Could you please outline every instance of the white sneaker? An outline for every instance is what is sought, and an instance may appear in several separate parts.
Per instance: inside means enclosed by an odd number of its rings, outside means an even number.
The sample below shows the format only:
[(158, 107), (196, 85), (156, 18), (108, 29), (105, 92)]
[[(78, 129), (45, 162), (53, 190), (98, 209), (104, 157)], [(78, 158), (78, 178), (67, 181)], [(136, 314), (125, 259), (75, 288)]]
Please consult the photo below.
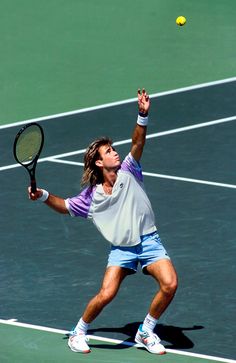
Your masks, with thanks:
[(82, 333), (78, 333), (75, 331), (74, 330), (71, 336), (70, 334), (68, 341), (68, 345), (73, 352), (88, 353), (91, 351), (89, 345), (88, 347), (87, 341), (89, 340), (87, 336), (86, 335)]
[(165, 348), (161, 343), (160, 345), (160, 340), (158, 336), (156, 334), (142, 330), (142, 325), (140, 325), (135, 337), (135, 342), (137, 343), (148, 350), (150, 353), (159, 354), (159, 355), (167, 353)]

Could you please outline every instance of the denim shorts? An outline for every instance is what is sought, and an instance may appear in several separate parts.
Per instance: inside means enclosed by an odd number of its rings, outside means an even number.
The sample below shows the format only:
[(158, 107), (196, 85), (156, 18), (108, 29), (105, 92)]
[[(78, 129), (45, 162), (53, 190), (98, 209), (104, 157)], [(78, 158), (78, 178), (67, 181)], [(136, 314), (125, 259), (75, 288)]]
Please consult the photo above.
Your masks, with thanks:
[(135, 273), (137, 270), (139, 262), (141, 266), (144, 273), (146, 273), (146, 267), (152, 263), (161, 259), (170, 259), (165, 249), (162, 244), (161, 240), (157, 232), (152, 233), (141, 236), (141, 242), (137, 245), (130, 247), (112, 246), (108, 259), (107, 267), (114, 266), (118, 266), (130, 269), (130, 273)]

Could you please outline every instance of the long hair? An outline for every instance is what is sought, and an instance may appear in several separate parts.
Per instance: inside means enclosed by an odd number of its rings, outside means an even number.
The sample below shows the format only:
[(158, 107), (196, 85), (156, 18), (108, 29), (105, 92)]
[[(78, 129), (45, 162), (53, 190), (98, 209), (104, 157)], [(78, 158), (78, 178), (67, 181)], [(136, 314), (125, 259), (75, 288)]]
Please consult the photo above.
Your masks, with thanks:
[(83, 175), (81, 181), (81, 186), (90, 185), (90, 186), (94, 186), (103, 182), (103, 176), (102, 172), (99, 167), (96, 166), (95, 162), (100, 159), (101, 159), (101, 157), (99, 153), (99, 149), (101, 146), (108, 145), (112, 145), (112, 141), (110, 138), (106, 137), (101, 137), (92, 142), (88, 147), (84, 155), (84, 170)]

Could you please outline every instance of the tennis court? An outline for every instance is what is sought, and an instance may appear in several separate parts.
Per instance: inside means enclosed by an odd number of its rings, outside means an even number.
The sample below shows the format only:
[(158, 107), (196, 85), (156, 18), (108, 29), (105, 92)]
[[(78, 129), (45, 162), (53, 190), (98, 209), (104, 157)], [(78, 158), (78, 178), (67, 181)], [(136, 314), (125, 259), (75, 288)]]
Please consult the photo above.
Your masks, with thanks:
[[(235, 306), (234, 283), (234, 257), (235, 247), (234, 240), (235, 230), (233, 209), (236, 174), (234, 167), (235, 154), (234, 145), (235, 112), (233, 99), (236, 93), (236, 82), (229, 82), (152, 97), (152, 120), (149, 128), (147, 145), (143, 158), (143, 166), (146, 186), (156, 214), (160, 233), (177, 269), (180, 280), (180, 288), (174, 301), (160, 322), (158, 333), (166, 344), (167, 348), (230, 359), (235, 356), (233, 319)], [(25, 171), (13, 164), (9, 149), (5, 164), (1, 169), (1, 182), (7, 193), (3, 194), (4, 222), (2, 227), (1, 258), (1, 273), (3, 277), (1, 286), (2, 314), (3, 320), (16, 319), (21, 322), (59, 329), (69, 330), (81, 313), (88, 299), (97, 291), (106, 261), (108, 246), (90, 223), (56, 214), (41, 204), (28, 201), (26, 193), (27, 177)], [(130, 144), (129, 135), (136, 117), (136, 101), (122, 104), (41, 121), (46, 137), (44, 151), (38, 167), (38, 183), (54, 193), (65, 197), (77, 193), (82, 170), (82, 156), (89, 139), (101, 134), (102, 130), (106, 130), (113, 140), (123, 158), (129, 150)], [(136, 329), (155, 290), (154, 282), (141, 274), (127, 278), (118, 296), (94, 323), (90, 334), (105, 338), (116, 339), (131, 343)], [(2, 140), (8, 145), (18, 129), (19, 125), (1, 129)], [(202, 99), (207, 99), (197, 119), (202, 121), (197, 124), (194, 106)], [(173, 123), (173, 116), (179, 104), (184, 108), (180, 118)], [(89, 136), (86, 129), (87, 124), (94, 125)], [(8, 188), (9, 180), (14, 180), (14, 188)], [(225, 338), (224, 347), (220, 346), (223, 334)], [(217, 104), (219, 112), (216, 117), (216, 110), (212, 104)], [(60, 341), (66, 350), (66, 341)], [(127, 115), (130, 131), (124, 116)], [(132, 303), (134, 298), (136, 302), (133, 310)]]
[[(42, 56), (42, 48), (49, 46), (52, 39), (46, 39), (47, 27), (52, 18), (55, 2), (43, 2), (35, 9), (24, 0), (20, 9), (9, 2), (3, 2), (5, 7), (11, 14), (8, 23), (26, 13), (33, 15), (38, 11), (38, 17), (32, 17), (39, 25), (42, 14), (47, 13), (47, 17), (43, 20), (42, 43), (31, 43), (30, 51), (35, 51), (35, 68), (24, 83), (19, 76), (26, 77), (26, 69), (22, 69), (23, 58), (20, 59), (16, 73), (8, 72), (3, 80), (10, 83), (2, 94), (0, 137), (1, 155), (0, 159), (1, 213), (0, 298), (1, 362), (72, 362), (76, 361), (117, 362), (152, 362), (158, 359), (168, 362), (190, 362), (209, 361), (235, 362), (235, 304), (236, 300), (235, 247), (235, 197), (236, 180), (235, 159), (236, 83), (233, 51), (235, 5), (233, 1), (226, 3), (216, 1), (212, 12), (212, 2), (199, 1), (198, 5), (184, 1), (168, 1), (162, 6), (160, 1), (151, 1), (148, 8), (139, 2), (140, 8), (134, 12), (132, 0), (127, 2), (127, 13), (132, 22), (130, 38), (124, 39), (130, 24), (127, 20), (120, 34), (128, 54), (131, 36), (135, 37), (136, 17), (143, 11), (148, 32), (156, 23), (153, 17), (159, 10), (171, 23), (169, 8), (179, 15), (183, 9), (192, 22), (185, 33), (175, 34), (176, 28), (170, 26), (168, 34), (161, 34), (163, 24), (158, 24), (160, 41), (156, 50), (148, 54), (145, 71), (141, 76), (133, 57), (140, 56), (140, 62), (145, 62), (145, 57), (137, 53), (125, 59), (118, 58), (113, 65), (111, 59), (117, 49), (117, 41), (109, 54), (99, 55), (99, 42), (89, 45), (95, 50), (95, 60), (105, 68), (98, 68), (96, 77), (91, 77), (92, 59), (87, 46), (84, 60), (90, 59), (86, 67), (77, 54), (67, 54), (68, 60), (74, 56), (81, 67), (78, 72), (69, 64), (64, 80), (56, 77), (65, 67), (66, 60), (56, 63), (55, 74), (49, 77), (53, 60), (46, 57), (52, 50)], [(28, 176), (24, 169), (15, 164), (12, 151), (14, 138), (20, 127), (31, 120), (39, 122), (45, 132), (45, 144), (37, 169), (37, 184), (56, 194), (65, 197), (77, 194), (82, 173), (84, 149), (92, 139), (105, 134), (111, 137), (122, 158), (129, 152), (131, 135), (137, 116), (136, 89), (145, 86), (150, 93), (152, 101), (147, 141), (142, 161), (146, 188), (155, 212), (160, 235), (173, 261), (179, 276), (179, 289), (173, 302), (161, 319), (157, 331), (168, 351), (167, 355), (158, 358), (133, 345), (135, 331), (145, 315), (156, 288), (154, 281), (140, 272), (125, 279), (117, 297), (92, 324), (89, 332), (92, 353), (88, 355), (73, 354), (67, 347), (66, 334), (78, 320), (88, 300), (97, 292), (105, 266), (109, 246), (89, 222), (57, 214), (42, 204), (29, 201), (27, 196)], [(67, 44), (73, 23), (75, 10), (91, 11), (96, 6), (96, 14), (91, 12), (90, 33), (85, 33), (88, 25), (83, 22), (83, 38), (94, 39), (94, 29), (104, 36), (106, 29), (101, 27), (102, 11), (106, 8), (106, 21), (111, 27), (115, 18), (116, 24), (124, 13), (115, 1), (111, 9), (104, 0), (100, 9), (93, 2), (70, 4), (70, 9), (61, 2), (56, 12), (55, 31), (60, 29), (62, 13), (66, 13), (66, 30), (63, 44)], [(201, 35), (196, 36), (196, 22), (202, 12), (212, 20), (206, 24), (201, 17)], [(228, 28), (222, 21), (217, 29), (210, 26), (223, 14), (228, 16)], [(193, 44), (198, 38), (205, 53), (193, 53)], [(32, 34), (36, 35), (39, 30), (31, 20)], [(113, 37), (104, 38), (106, 46), (111, 45)], [(49, 88), (45, 88), (43, 74), (49, 81)], [(22, 32), (26, 31), (29, 24), (23, 22)], [(71, 75), (81, 83), (69, 81)], [(14, 50), (22, 57), (20, 47)], [(46, 68), (45, 73), (40, 67), (42, 62)], [(176, 47), (167, 47), (167, 41)], [(16, 94), (22, 86), (22, 95)], [(161, 56), (159, 49), (165, 49)], [(222, 53), (218, 53), (220, 43)]]

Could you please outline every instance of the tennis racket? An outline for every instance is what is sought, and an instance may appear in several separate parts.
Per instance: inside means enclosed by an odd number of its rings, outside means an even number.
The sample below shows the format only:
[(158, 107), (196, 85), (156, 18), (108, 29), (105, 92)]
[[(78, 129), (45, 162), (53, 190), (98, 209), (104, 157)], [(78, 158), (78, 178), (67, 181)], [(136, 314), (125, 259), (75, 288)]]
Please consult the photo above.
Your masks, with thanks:
[(17, 134), (15, 138), (13, 149), (14, 156), (17, 162), (27, 169), (30, 175), (31, 189), (32, 193), (35, 193), (37, 187), (36, 186), (35, 172), (37, 164), (38, 159), (42, 150), (44, 142), (44, 135), (42, 127), (36, 123), (30, 123), (21, 128)]

